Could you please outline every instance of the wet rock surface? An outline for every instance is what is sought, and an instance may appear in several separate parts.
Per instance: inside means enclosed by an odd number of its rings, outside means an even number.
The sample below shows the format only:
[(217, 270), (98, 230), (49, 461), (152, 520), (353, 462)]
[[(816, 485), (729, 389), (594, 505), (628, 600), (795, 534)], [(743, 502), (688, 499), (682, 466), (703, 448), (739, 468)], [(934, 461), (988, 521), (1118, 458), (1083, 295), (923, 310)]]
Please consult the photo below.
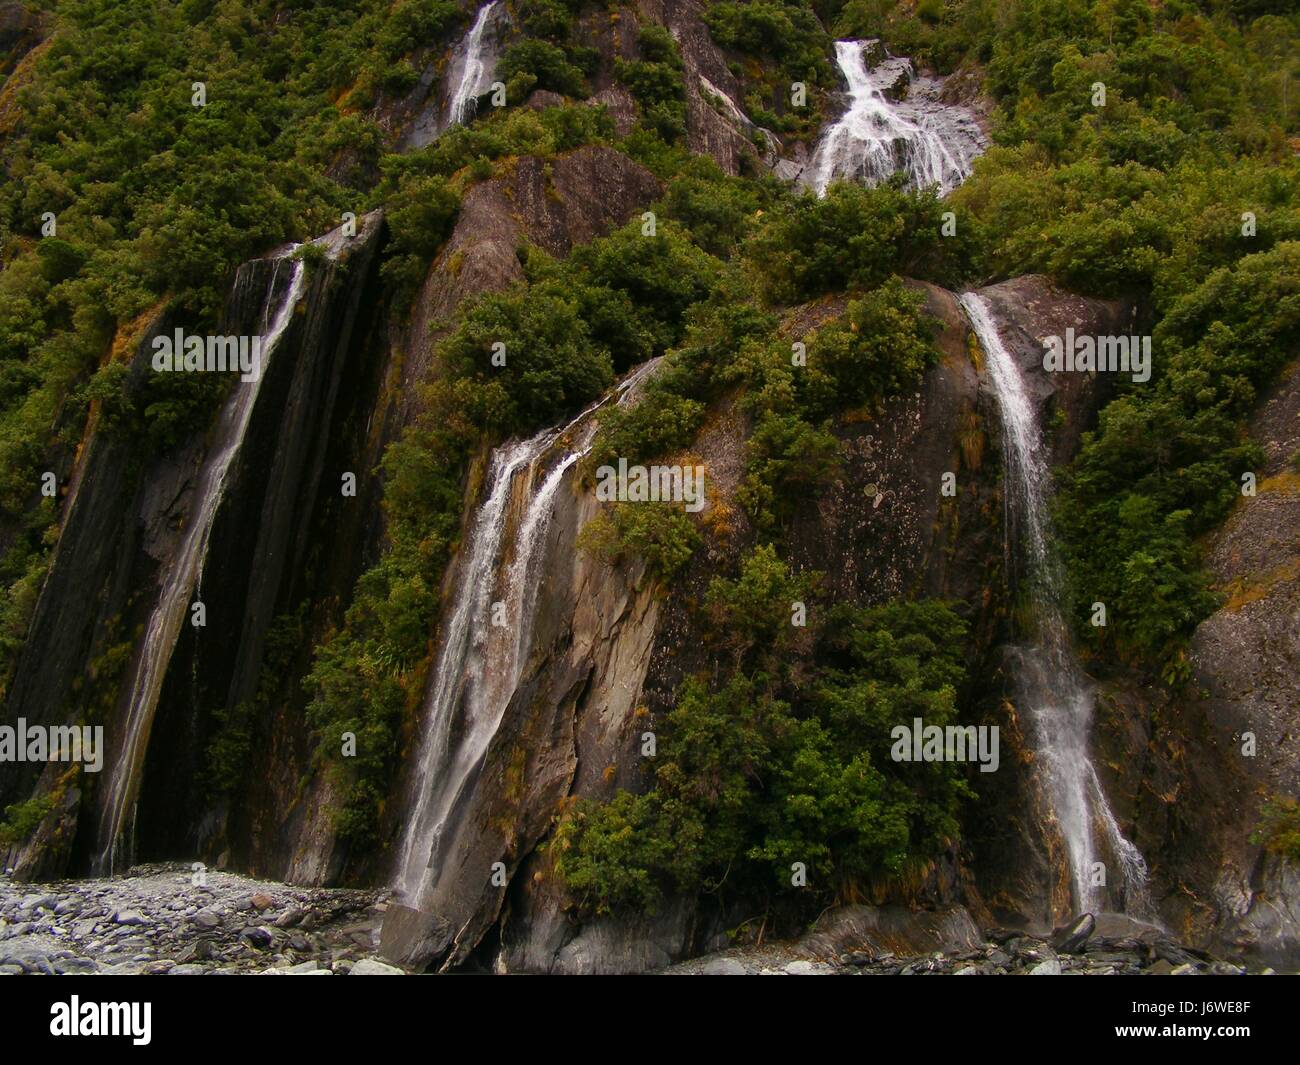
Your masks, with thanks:
[[(383, 891), (296, 887), (208, 870), (198, 885), (190, 866), (176, 863), (138, 866), (122, 877), (25, 885), (0, 876), (0, 975), (404, 975), (406, 970), (378, 957), (379, 929), (388, 904)], [(1268, 967), (1235, 965), (1178, 942), (1162, 929), (1116, 914), (1080, 915), (1050, 934), (978, 927), (963, 907), (913, 913), (901, 907), (846, 906), (829, 912), (802, 938), (730, 948), (672, 965), (664, 954), (628, 968), (677, 975), (1232, 975), (1273, 972)], [(577, 965), (581, 971), (617, 972), (616, 968)]]
[[(1273, 972), (1266, 968), (1239, 966), (1177, 943), (1161, 929), (1118, 915), (1081, 915), (1052, 933), (1033, 934), (994, 927), (978, 934), (968, 913), (958, 908), (940, 913), (906, 913), (898, 909), (857, 906), (831, 912), (811, 933), (800, 940), (753, 947), (735, 948), (673, 966), (665, 971), (671, 975), (1034, 975), (1096, 976), (1117, 975), (1237, 975)], [(888, 928), (897, 940), (889, 950), (878, 933)], [(919, 949), (929, 939), (938, 949)]]
[(0, 876), (0, 974), (247, 975), (401, 975), (403, 971), (376, 959), (379, 925), (385, 905), (382, 892), (297, 887), (212, 871), (203, 872), (200, 883), (189, 865), (170, 864), (135, 867), (127, 876), (27, 886)]

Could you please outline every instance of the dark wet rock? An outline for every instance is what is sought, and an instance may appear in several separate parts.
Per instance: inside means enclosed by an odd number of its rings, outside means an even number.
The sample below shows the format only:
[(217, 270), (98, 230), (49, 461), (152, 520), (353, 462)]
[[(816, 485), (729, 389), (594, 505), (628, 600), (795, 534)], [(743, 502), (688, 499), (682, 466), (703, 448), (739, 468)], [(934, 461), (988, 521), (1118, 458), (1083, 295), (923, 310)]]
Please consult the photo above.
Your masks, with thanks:
[(274, 939), (273, 933), (264, 927), (256, 926), (250, 926), (241, 930), (238, 936), (240, 940), (258, 949), (265, 949), (271, 946)]
[(46, 39), (52, 19), (48, 14), (35, 10), (34, 6), (12, 0), (0, 3), (0, 76), (9, 75), (24, 57), (28, 56), (36, 46)]
[(294, 927), (301, 923), (307, 915), (307, 911), (298, 907), (293, 907), (280, 914), (274, 921), (275, 927), (285, 929)]
[(453, 929), (448, 921), (438, 914), (393, 903), (385, 913), (381, 935), (380, 952), (383, 957), (407, 969), (420, 970), (445, 953), (450, 944)]
[(859, 951), (876, 957), (940, 952), (955, 953), (970, 950), (981, 942), (980, 934), (968, 912), (958, 906), (934, 913), (915, 913), (900, 907), (875, 907), (858, 905), (837, 908), (824, 915), (799, 943), (799, 951), (807, 957), (821, 959), (837, 957), (849, 950)]
[[(298, 675), (284, 678), (286, 701), (254, 726), (267, 741), (256, 745), (235, 807), (205, 820), (210, 804), (198, 789), (215, 710), (245, 702), (262, 677), (261, 658), (271, 620), (305, 597), (322, 604), (352, 588), (362, 561), (357, 531), (365, 506), (343, 507), (338, 492), (321, 490), (327, 458), (340, 465), (366, 422), (359, 408), (374, 406), (377, 366), (350, 337), (371, 306), (364, 298), (376, 273), (383, 217), (375, 213), (358, 220), (358, 235), (333, 258), (310, 270), (293, 322), (265, 367), (242, 448), (228, 470), (223, 503), (214, 520), (204, 563), (224, 573), (238, 567), (247, 580), (204, 582), (207, 610), (231, 620), (232, 640), (199, 643), (188, 626), (181, 631), (160, 699), (177, 711), (155, 719), (138, 807), (136, 837), (145, 851), (186, 853), (197, 847), (201, 823), (207, 846), (229, 843), (242, 858), (262, 853), (262, 866), (286, 870), (296, 854), (308, 855), (315, 868), (295, 870), (304, 881), (324, 876), (332, 856), (326, 803), (301, 784), (311, 754)], [(130, 457), (128, 442), (92, 427), (70, 476), (58, 542), (8, 694), (6, 714), (49, 727), (80, 718), (97, 686), (85, 671), (106, 652), (109, 633), (142, 631), (153, 601), (136, 590), (151, 587), (175, 562), (181, 530), (195, 509), (194, 486), (209, 445), (207, 425), (197, 425), (191, 438), (144, 463)], [(99, 822), (76, 788), (66, 788), (59, 808), (38, 828), (35, 838), (4, 860), (21, 879), (49, 878), (88, 868), (103, 846), (92, 831), (77, 832), (78, 821)], [(267, 303), (282, 296), (290, 274), (276, 258), (246, 262), (237, 273), (217, 331), (232, 335), (259, 335)], [(191, 324), (172, 311), (140, 322), (138, 338), (122, 337), (128, 368), (126, 390), (134, 398), (149, 386), (153, 336)], [(0, 805), (55, 787), (52, 762), (38, 782), (36, 766), (0, 774)], [(323, 586), (334, 584), (334, 593), (299, 586), (313, 549), (331, 561), (319, 569)], [(267, 833), (243, 817), (248, 810), (276, 811)], [(105, 722), (110, 745), (126, 732), (115, 725), (118, 705)]]
[(1084, 913), (1066, 925), (1054, 930), (1051, 942), (1054, 949), (1059, 953), (1074, 954), (1082, 951), (1096, 928), (1096, 921), (1092, 914)]

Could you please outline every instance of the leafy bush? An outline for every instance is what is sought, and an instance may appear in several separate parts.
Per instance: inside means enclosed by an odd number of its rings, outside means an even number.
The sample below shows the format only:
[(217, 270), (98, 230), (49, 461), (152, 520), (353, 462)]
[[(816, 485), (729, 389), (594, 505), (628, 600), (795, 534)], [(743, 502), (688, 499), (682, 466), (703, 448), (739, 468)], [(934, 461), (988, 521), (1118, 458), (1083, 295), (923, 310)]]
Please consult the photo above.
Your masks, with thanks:
[(810, 193), (782, 201), (775, 210), (776, 217), (757, 231), (745, 247), (760, 291), (772, 302), (793, 303), (833, 291), (874, 287), (895, 273), (951, 285), (970, 270), (974, 227), (958, 223), (957, 236), (942, 237), (943, 211), (949, 209), (933, 192), (912, 195), (893, 183), (870, 189), (840, 182), (832, 185), (824, 199)]
[(702, 538), (679, 505), (661, 502), (619, 503), (612, 504), (585, 525), (578, 538), (578, 547), (610, 563), (634, 556), (643, 559), (652, 575), (663, 580), (670, 579), (689, 561)]
[(1261, 823), (1251, 838), (1251, 842), (1261, 845), (1269, 852), (1280, 856), (1293, 863), (1300, 862), (1300, 801), (1282, 796), (1271, 798), (1261, 810)]
[(17, 846), (26, 842), (54, 808), (57, 796), (53, 793), (48, 793), (5, 807), (4, 818), (0, 823), (0, 846)]
[[(826, 623), (815, 655), (782, 678), (771, 671), (790, 656), (790, 595), (807, 593), (807, 583), (787, 572), (770, 548), (761, 548), (747, 560), (737, 581), (716, 580), (708, 593), (716, 625), (749, 666), (713, 687), (697, 677), (686, 681), (669, 716), (656, 730), (658, 741), (652, 788), (642, 796), (620, 791), (609, 803), (581, 799), (565, 811), (550, 848), (576, 909), (586, 912), (653, 911), (665, 893), (727, 892), (757, 901), (784, 898), (807, 914), (879, 877), (892, 876), (943, 848), (957, 831), (956, 813), (970, 791), (953, 763), (910, 764), (904, 769), (889, 757), (891, 727), (920, 717), (939, 726), (954, 720), (956, 690), (964, 678), (961, 653), (966, 628), (948, 606), (934, 602), (893, 604), (872, 609), (840, 607)], [(791, 891), (790, 867), (796, 861), (807, 866), (809, 890)]]
[(615, 60), (615, 74), (641, 106), (642, 124), (670, 144), (680, 139), (685, 133), (685, 94), (683, 66), (675, 41), (665, 28), (647, 23), (638, 33), (638, 45), (644, 58), (635, 61)]
[(502, 56), (497, 68), (497, 78), (508, 83), (518, 75), (528, 75), (536, 80), (532, 83), (537, 87), (573, 97), (584, 97), (586, 93), (585, 78), (581, 68), (571, 62), (564, 48), (544, 40), (528, 38), (511, 45)]
[(1153, 334), (1153, 381), (1130, 389), (1102, 411), (1096, 431), (1085, 435), (1080, 454), (1064, 483), (1057, 508), (1079, 603), (1107, 602), (1108, 626), (1083, 629), (1098, 646), (1113, 643), (1123, 652), (1167, 664), (1175, 660), (1194, 626), (1216, 606), (1197, 565), (1194, 538), (1221, 521), (1240, 494), (1241, 476), (1263, 458), (1255, 446), (1242, 439), (1237, 426), (1288, 356), (1300, 347), (1300, 243), (1287, 243), (1218, 270), (1172, 306)]

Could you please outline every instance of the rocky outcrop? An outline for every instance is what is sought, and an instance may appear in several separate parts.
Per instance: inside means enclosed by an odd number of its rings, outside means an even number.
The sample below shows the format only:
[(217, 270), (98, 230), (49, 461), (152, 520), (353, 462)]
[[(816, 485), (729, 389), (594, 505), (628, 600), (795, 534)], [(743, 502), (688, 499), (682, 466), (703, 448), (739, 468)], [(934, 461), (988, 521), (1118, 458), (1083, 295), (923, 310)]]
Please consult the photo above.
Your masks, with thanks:
[(1205, 563), (1225, 604), (1199, 625), (1189, 647), (1190, 683), (1171, 698), (1127, 682), (1130, 698), (1122, 705), (1150, 728), (1150, 747), (1136, 752), (1142, 790), (1136, 802), (1156, 865), (1166, 919), (1187, 938), (1223, 950), (1276, 963), (1295, 956), (1300, 947), (1300, 876), (1295, 867), (1251, 844), (1263, 802), (1272, 796), (1295, 797), (1300, 790), (1300, 529), (1300, 477), (1293, 460), (1300, 446), (1300, 367), (1293, 363), (1251, 418), (1251, 435), (1265, 451), (1265, 463), (1256, 473), (1257, 494), (1242, 497), (1226, 523), (1206, 540)]
[(0, 75), (9, 75), (21, 60), (30, 53), (32, 49), (46, 38), (49, 28), (50, 16), (46, 13), (32, 10), (28, 5), (12, 0), (0, 4)]
[[(263, 371), (242, 446), (231, 463), (198, 583), (209, 621), (204, 631), (185, 625), (169, 660), (144, 770), (135, 839), (143, 851), (200, 850), (215, 858), (233, 846), (248, 867), (266, 863), (282, 876), (300, 847), (328, 855), (320, 804), (297, 792), (310, 758), (297, 683), (306, 667), (308, 643), (281, 679), (284, 705), (265, 719), (249, 721), (255, 767), (234, 810), (212, 807), (205, 759), (217, 712), (228, 714), (249, 700), (261, 679), (268, 633), (275, 620), (308, 600), (315, 606), (300, 618), (308, 631), (320, 631), (355, 582), (367, 544), (374, 542), (379, 487), (365, 473), (366, 428), (383, 370), (353, 338), (369, 338), (382, 219), (377, 213), (362, 219), (354, 239), (332, 235), (340, 250), (312, 265), (297, 311)], [(185, 527), (195, 519), (198, 476), (211, 448), (208, 433), (199, 432), (177, 449), (141, 460), (137, 444), (111, 429), (91, 432), (65, 501), (58, 544), (5, 709), (5, 720), (52, 726), (88, 720), (103, 724), (111, 759), (124, 741), (128, 669), (148, 648), (142, 635), (163, 579), (173, 570)], [(57, 827), (38, 832), (35, 843), (10, 859), (21, 876), (48, 876), (86, 867), (99, 845), (90, 814), (104, 801), (104, 777), (49, 763), (37, 790), (58, 794)], [(280, 259), (245, 264), (217, 330), (223, 335), (259, 336), (289, 281)], [(140, 394), (152, 372), (153, 337), (185, 323), (163, 313), (138, 345), (130, 363), (128, 394)], [(32, 768), (6, 764), (0, 778), (0, 798), (12, 802), (33, 792)], [(357, 497), (345, 500), (340, 491), (342, 471), (359, 472)]]
[(758, 129), (736, 103), (742, 98), (740, 83), (728, 66), (726, 58), (714, 42), (702, 17), (706, 5), (697, 0), (640, 0), (639, 7), (645, 17), (668, 28), (677, 42), (684, 66), (683, 82), (686, 96), (687, 147), (694, 153), (711, 157), (728, 174), (740, 174), (746, 161), (769, 168), (776, 165), (781, 145), (770, 131), (763, 131), (763, 150), (756, 146), (754, 134)]
[[(574, 797), (608, 799), (617, 788), (641, 789), (647, 782), (637, 747), (638, 732), (671, 707), (681, 679), (707, 663), (691, 602), (751, 535), (726, 502), (742, 471), (747, 421), (726, 401), (691, 450), (709, 468), (711, 491), (703, 525), (728, 524), (728, 536), (710, 538), (667, 597), (642, 582), (639, 569), (611, 568), (574, 550), (574, 537), (597, 510), (592, 492), (573, 482), (557, 499), (528, 665), (464, 811), (467, 830), (423, 922), (408, 915), (385, 926), (385, 955), (407, 966), (452, 965), (472, 956), (500, 971), (573, 972), (644, 971), (711, 948), (727, 922), (689, 900), (675, 900), (658, 914), (575, 923), (543, 841), (564, 802)], [(914, 594), (959, 599), (975, 633), (973, 656), (988, 656), (1007, 631), (1003, 574), (990, 560), (1002, 557), (998, 413), (980, 375), (980, 356), (954, 294), (923, 285), (929, 312), (938, 320), (941, 358), (915, 393), (892, 400), (880, 410), (846, 417), (837, 431), (845, 460), (841, 479), (799, 513), (790, 537), (790, 564), (826, 574), (830, 596), (871, 603)], [(1050, 379), (1041, 369), (1041, 337), (1069, 327), (1111, 333), (1130, 313), (1123, 305), (1074, 298), (1031, 276), (988, 290), (1011, 349), (1024, 361), (1046, 410), (1061, 410), (1056, 444), (1064, 455), (1089, 420), (1097, 397), (1096, 383)], [(827, 300), (796, 310), (782, 327), (790, 336), (804, 335), (844, 313), (844, 300)], [(928, 883), (933, 904), (951, 907), (961, 892), (960, 876), (951, 868)], [(1005, 813), (1000, 793), (987, 796), (990, 820)], [(957, 473), (957, 496), (942, 494), (943, 473)], [(494, 862), (505, 865), (507, 886), (491, 877)], [(486, 955), (474, 950), (481, 941), (495, 943)]]
[(534, 157), (521, 157), (505, 175), (477, 184), (466, 194), (452, 234), (432, 264), (399, 345), (405, 349), (401, 395), (403, 422), (418, 405), (418, 386), (437, 372), (432, 362), (436, 340), (448, 330), (464, 300), (507, 287), (524, 276), (516, 251), (529, 242), (557, 257), (613, 229), (660, 195), (660, 185), (650, 172), (613, 148), (585, 147), (547, 161)]

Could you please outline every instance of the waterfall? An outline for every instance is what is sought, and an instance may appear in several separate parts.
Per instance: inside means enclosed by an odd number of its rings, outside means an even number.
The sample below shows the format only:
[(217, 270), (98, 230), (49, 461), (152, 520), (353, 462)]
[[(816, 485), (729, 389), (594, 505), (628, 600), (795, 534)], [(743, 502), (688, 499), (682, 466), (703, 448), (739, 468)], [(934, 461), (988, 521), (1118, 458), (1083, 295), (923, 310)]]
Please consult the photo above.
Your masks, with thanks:
[(1041, 789), (1064, 843), (1071, 876), (1075, 911), (1104, 909), (1105, 894), (1092, 884), (1094, 864), (1104, 850), (1119, 868), (1119, 907), (1128, 911), (1147, 910), (1145, 863), (1139, 851), (1125, 838), (1113, 814), (1089, 754), (1094, 696), (1074, 654), (1062, 603), (1063, 573), (1053, 545), (1048, 513), (1050, 470), (1035, 408), (1019, 366), (1004, 345), (986, 300), (970, 291), (959, 298), (985, 354), (988, 374), (1002, 418), (1008, 543), (1019, 548), (1023, 566), (1021, 587), (1031, 608), (1034, 629), (1026, 642), (1010, 649), (1019, 706), (1026, 715)]
[(500, 0), (492, 0), (480, 9), (471, 28), (458, 49), (456, 57), (460, 65), (460, 74), (451, 98), (448, 114), (449, 123), (463, 124), (473, 118), (477, 99), (490, 84), (492, 71), (485, 55), (484, 40), (485, 32), (500, 4)]
[[(418, 150), (427, 146), (453, 125), (465, 123), (473, 119), (478, 98), (490, 87), (496, 64), (496, 51), (500, 34), (492, 31), (497, 22), (508, 17), (500, 0), (491, 0), (479, 9), (470, 28), (454, 48), (445, 70), (439, 79), (433, 64), (427, 69), (421, 83), (419, 105), (421, 109), (412, 122), (402, 141), (402, 150)], [(441, 92), (428, 93), (436, 78)]]
[[(969, 175), (973, 159), (985, 149), (985, 139), (972, 114), (960, 107), (944, 104), (938, 100), (940, 81), (916, 76), (908, 59), (887, 56), (876, 40), (836, 41), (837, 62), (849, 85), (850, 102), (847, 112), (829, 128), (817, 147), (802, 180), (821, 196), (833, 179), (861, 180), (873, 186), (900, 172), (906, 175), (908, 187), (919, 189), (937, 185), (941, 194), (952, 190)], [(906, 88), (902, 99), (892, 101), (885, 93), (900, 84)], [(882, 57), (869, 70), (868, 53)]]
[[(542, 549), (553, 513), (555, 498), (573, 465), (589, 451), (596, 427), (592, 414), (609, 400), (605, 396), (561, 428), (550, 428), (529, 439), (504, 443), (491, 454), (487, 476), (488, 491), (469, 532), (468, 553), (460, 562), (424, 707), (423, 728), (412, 788), (413, 803), (398, 853), (396, 886), (408, 905), (416, 906), (436, 882), (440, 864), (454, 838), (458, 801), (472, 786), (526, 664), (535, 602), (546, 561)], [(627, 376), (615, 392), (620, 403), (658, 362), (652, 359)], [(503, 604), (505, 624), (493, 624), (493, 602)], [(556, 444), (562, 445), (562, 455), (555, 459)]]
[(289, 258), (299, 245), (293, 245), (274, 261), (264, 305), (264, 316), (274, 299), (282, 264), (290, 263), (292, 271), (288, 286), (263, 334), (261, 371), (252, 381), (237, 383), (218, 416), (215, 439), (199, 471), (193, 494), (196, 504), (187, 521), (179, 549), (162, 578), (161, 592), (150, 616), (130, 680), (130, 699), (123, 726), (125, 735), (117, 758), (109, 765), (98, 830), (95, 875), (111, 874), (121, 863), (120, 848), (137, 795), (143, 762), (162, 683), (205, 560), (210, 535), (230, 465), (241, 446), (270, 357), (288, 327), (303, 290), (305, 263)]

